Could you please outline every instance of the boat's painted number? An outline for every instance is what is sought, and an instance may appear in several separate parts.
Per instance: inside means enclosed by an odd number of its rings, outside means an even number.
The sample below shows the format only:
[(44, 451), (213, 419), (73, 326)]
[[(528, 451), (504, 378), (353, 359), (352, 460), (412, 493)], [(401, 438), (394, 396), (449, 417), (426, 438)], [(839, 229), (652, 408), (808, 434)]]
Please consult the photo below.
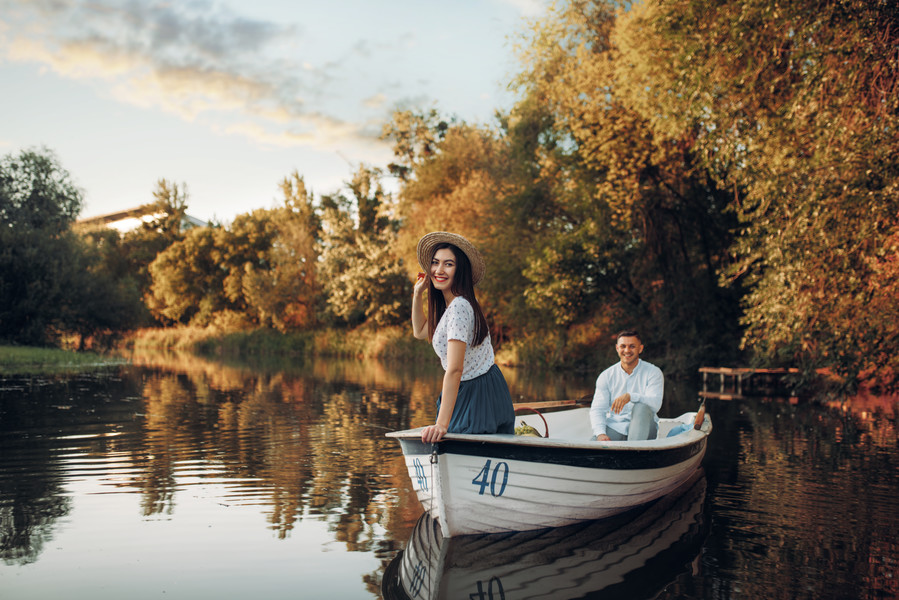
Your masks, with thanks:
[[(483, 582), (479, 580), (477, 583), (477, 592), (473, 593), (469, 595), (470, 600), (505, 600), (504, 591), (500, 579), (494, 576), (489, 581), (485, 592)], [(494, 583), (496, 586), (496, 595), (494, 595)]]
[(485, 464), (476, 477), (472, 481), (473, 485), (480, 486), (479, 495), (485, 494), (485, 489), (489, 486), (491, 495), (495, 497), (502, 496), (505, 490), (508, 481), (509, 473), (509, 465), (505, 462), (498, 462), (491, 472), (492, 461), (488, 459)]
[(424, 491), (428, 491), (428, 484), (426, 472), (424, 467), (419, 458), (414, 458), (413, 463), (417, 479), (419, 484), (419, 488)]
[(413, 597), (418, 596), (423, 584), (425, 583), (425, 578), (427, 569), (422, 561), (420, 560), (413, 569), (413, 576), (410, 585), (410, 591)]

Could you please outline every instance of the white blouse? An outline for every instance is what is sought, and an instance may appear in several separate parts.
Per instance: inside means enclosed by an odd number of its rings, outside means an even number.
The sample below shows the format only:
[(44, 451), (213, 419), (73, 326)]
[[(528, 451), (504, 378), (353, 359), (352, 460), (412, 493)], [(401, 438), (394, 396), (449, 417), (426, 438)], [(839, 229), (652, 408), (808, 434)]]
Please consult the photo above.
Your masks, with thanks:
[(446, 309), (435, 330), (432, 342), (432, 346), (440, 358), (444, 371), (448, 366), (448, 340), (458, 340), (466, 342), (466, 348), (463, 367), (462, 381), (469, 380), (484, 374), (494, 365), (494, 353), (489, 333), (479, 346), (471, 347), (475, 324), (473, 307), (468, 300), (461, 296), (455, 298)]

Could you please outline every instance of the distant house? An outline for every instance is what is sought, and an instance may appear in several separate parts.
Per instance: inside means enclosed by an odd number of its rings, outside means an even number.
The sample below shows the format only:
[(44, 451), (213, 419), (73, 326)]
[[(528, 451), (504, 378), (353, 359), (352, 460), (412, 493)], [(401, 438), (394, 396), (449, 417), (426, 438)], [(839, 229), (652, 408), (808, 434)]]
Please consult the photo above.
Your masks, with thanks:
[[(154, 205), (144, 205), (144, 206), (102, 215), (77, 220), (78, 225), (89, 227), (104, 226), (108, 228), (115, 229), (122, 233), (128, 232), (136, 229), (145, 223), (164, 217), (166, 213), (160, 212)], [(194, 228), (209, 226), (209, 223), (192, 216), (185, 214), (182, 219), (181, 226), (181, 232)]]

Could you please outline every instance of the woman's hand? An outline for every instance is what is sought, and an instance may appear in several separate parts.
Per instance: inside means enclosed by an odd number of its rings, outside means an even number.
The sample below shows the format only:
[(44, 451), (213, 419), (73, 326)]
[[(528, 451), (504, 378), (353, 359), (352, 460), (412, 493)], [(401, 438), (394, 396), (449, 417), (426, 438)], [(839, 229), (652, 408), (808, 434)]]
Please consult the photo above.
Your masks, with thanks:
[(447, 428), (439, 424), (437, 424), (425, 427), (422, 431), (422, 443), (435, 443), (441, 440), (447, 432)]
[(428, 283), (428, 278), (426, 274), (422, 272), (419, 272), (416, 281), (414, 285), (414, 295), (420, 296), (427, 287)]

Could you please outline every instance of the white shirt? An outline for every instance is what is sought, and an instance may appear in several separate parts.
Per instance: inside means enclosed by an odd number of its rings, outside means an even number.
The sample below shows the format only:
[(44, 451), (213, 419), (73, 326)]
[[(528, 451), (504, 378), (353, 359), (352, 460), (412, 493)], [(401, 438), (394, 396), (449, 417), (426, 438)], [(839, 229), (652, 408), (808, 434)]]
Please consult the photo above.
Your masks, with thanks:
[(453, 299), (441, 318), (435, 330), (432, 341), (432, 346), (440, 358), (442, 366), (446, 370), (448, 366), (448, 340), (458, 340), (466, 342), (466, 348), (463, 367), (462, 381), (470, 380), (487, 372), (494, 363), (494, 353), (491, 342), (489, 332), (482, 343), (475, 347), (471, 346), (474, 330), (474, 310), (470, 302), (463, 297), (459, 296)]
[[(606, 434), (608, 426), (623, 435), (627, 435), (634, 403), (646, 404), (656, 413), (655, 420), (658, 424), (658, 412), (661, 407), (664, 387), (664, 378), (660, 368), (640, 359), (630, 376), (619, 362), (603, 371), (597, 379), (595, 392), (590, 411), (591, 426), (594, 435)], [(617, 415), (610, 410), (612, 400), (628, 392), (631, 399)]]

